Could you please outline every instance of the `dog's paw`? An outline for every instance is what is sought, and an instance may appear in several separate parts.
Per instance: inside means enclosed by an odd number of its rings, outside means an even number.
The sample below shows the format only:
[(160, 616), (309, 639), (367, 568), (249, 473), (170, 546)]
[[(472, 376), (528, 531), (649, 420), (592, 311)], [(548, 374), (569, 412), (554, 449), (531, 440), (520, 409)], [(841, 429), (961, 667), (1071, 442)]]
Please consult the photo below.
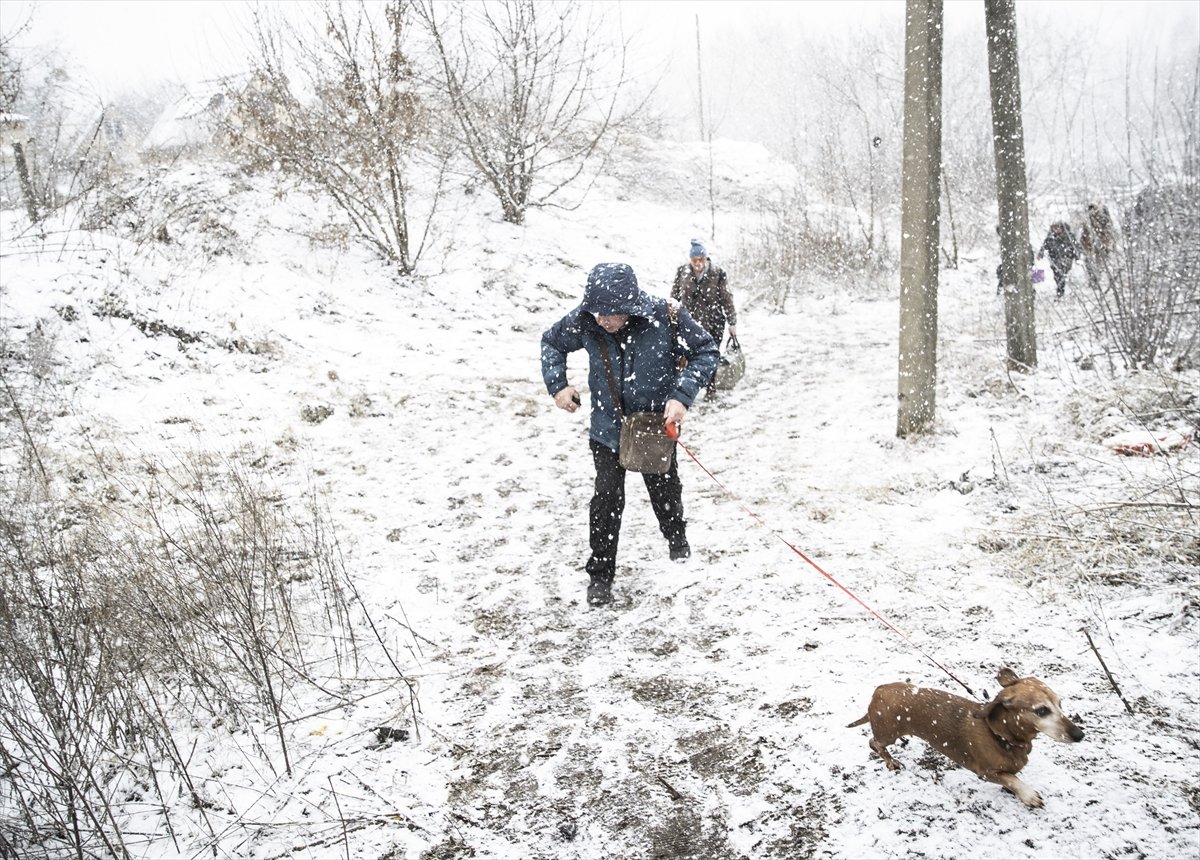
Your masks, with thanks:
[(1042, 808), (1044, 804), (1040, 794), (1036, 791), (1022, 785), (1018, 793), (1018, 797), (1027, 807), (1034, 808)]
[(1005, 773), (990, 772), (981, 774), (981, 777), (1002, 786), (1012, 793), (1029, 808), (1043, 808), (1043, 802), (1040, 794), (1023, 782), (1012, 773)]

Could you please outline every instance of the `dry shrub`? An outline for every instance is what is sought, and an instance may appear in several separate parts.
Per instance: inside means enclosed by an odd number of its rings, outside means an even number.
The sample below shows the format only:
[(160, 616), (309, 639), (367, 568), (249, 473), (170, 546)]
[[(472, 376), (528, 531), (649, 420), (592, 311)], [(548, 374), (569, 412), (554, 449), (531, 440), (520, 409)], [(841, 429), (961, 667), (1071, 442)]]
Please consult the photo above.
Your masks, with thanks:
[(247, 244), (233, 226), (237, 213), (230, 199), (250, 187), (236, 168), (214, 160), (202, 160), (187, 167), (159, 167), (135, 174), (117, 176), (93, 192), (81, 205), (81, 226), (86, 230), (108, 233), (135, 243), (138, 249), (153, 247), (161, 251), (175, 247), (180, 254), (199, 252), (208, 258), (240, 256)]
[(882, 276), (891, 270), (893, 262), (881, 247), (873, 247), (867, 236), (843, 222), (834, 214), (812, 215), (797, 195), (780, 202), (765, 204), (759, 214), (759, 227), (745, 235), (733, 270), (738, 282), (751, 292), (755, 301), (762, 301), (778, 312), (783, 312), (789, 299), (804, 287), (813, 284), (822, 294), (835, 289), (863, 295), (879, 288)]
[(1104, 261), (1094, 281), (1080, 294), (1095, 345), (1092, 351), (1110, 366), (1131, 369), (1150, 369), (1163, 367), (1181, 370), (1196, 366), (1196, 352), (1200, 345), (1200, 185), (1193, 183), (1152, 187), (1142, 191), (1124, 216), (1126, 231), (1114, 255)]
[(1097, 461), (1080, 460), (1088, 475), (1076, 477), (1074, 465), (1048, 464), (1044, 471), (1064, 471), (1059, 475), (1037, 475), (1045, 496), (1042, 503), (1025, 508), (1013, 530), (1009, 548), (1014, 551), (1017, 565), (1031, 581), (1051, 579), (1070, 588), (1106, 586), (1161, 591), (1177, 595), (1176, 620), (1200, 618), (1200, 582), (1194, 575), (1200, 567), (1200, 441), (1196, 432), (1200, 425), (1200, 386), (1195, 371), (1180, 375), (1136, 373), (1076, 389), (1066, 405), (1065, 414), (1087, 444), (1099, 446), (1106, 438), (1125, 431), (1178, 429), (1192, 434), (1192, 442), (1183, 449), (1153, 457), (1119, 457), (1109, 453)]
[[(295, 506), (233, 459), (198, 455), (166, 463), (152, 459), (136, 464), (117, 453), (93, 451), (93, 458), (68, 469), (69, 481), (52, 480), (54, 456), (38, 448), (36, 431), (0, 435), (9, 453), (23, 449), (0, 473), (0, 725), (0, 831), (20, 856), (132, 856), (126, 840), (133, 820), (143, 830), (146, 809), (157, 809), (163, 831), (173, 834), (171, 815), (180, 791), (204, 824), (209, 800), (189, 774), (190, 746), (183, 738), (206, 725), (247, 733), (257, 754), (275, 770), (291, 772), (287, 723), (314, 703), (348, 703), (350, 691), (343, 679), (359, 675), (360, 629), (371, 629), (373, 645), (387, 652), (358, 598), (326, 516), (315, 496)], [(17, 394), (5, 374), (5, 412), (18, 412)]]

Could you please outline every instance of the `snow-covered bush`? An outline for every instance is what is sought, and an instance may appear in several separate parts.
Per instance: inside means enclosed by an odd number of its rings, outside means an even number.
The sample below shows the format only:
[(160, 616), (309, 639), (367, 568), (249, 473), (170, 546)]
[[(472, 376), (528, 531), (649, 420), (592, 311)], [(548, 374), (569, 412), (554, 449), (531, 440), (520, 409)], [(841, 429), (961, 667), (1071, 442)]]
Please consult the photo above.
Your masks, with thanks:
[(784, 311), (790, 297), (812, 283), (823, 292), (832, 288), (859, 294), (872, 291), (892, 270), (894, 262), (885, 246), (872, 245), (870, 234), (855, 227), (852, 220), (835, 212), (818, 213), (806, 206), (802, 196), (798, 193), (778, 203), (767, 203), (760, 208), (758, 229), (745, 231), (735, 271), (739, 283), (744, 284), (759, 300), (780, 311)]
[[(1179, 592), (1178, 612), (1189, 616), (1200, 612), (1200, 584), (1192, 573), (1200, 566), (1200, 529), (1196, 521), (1197, 478), (1178, 454), (1115, 457), (1109, 452), (1099, 460), (1106, 477), (1085, 482), (1061, 481), (1080, 466), (1045, 455), (1032, 466), (1037, 474), (1055, 474), (1057, 482), (1035, 478), (1034, 485), (1041, 484), (1042, 500), (1021, 512), (1025, 525), (1015, 529), (1015, 559), (1031, 580), (1060, 582), (1070, 590), (1109, 586), (1134, 586)], [(1194, 370), (1180, 374), (1139, 372), (1105, 380), (1098, 373), (1096, 383), (1076, 388), (1064, 404), (1064, 417), (1083, 442), (1100, 447), (1108, 439), (1135, 428), (1158, 432), (1173, 428), (1194, 447), (1200, 425), (1199, 374)]]
[(296, 511), (257, 474), (234, 459), (201, 455), (139, 461), (115, 450), (92, 450), (90, 458), (40, 445), (51, 402), (36, 396), (21, 353), (10, 351), (3, 360), (0, 510), (0, 826), (8, 849), (23, 856), (128, 856), (126, 839), (148, 807), (168, 816), (181, 795), (200, 812), (212, 802), (188, 772), (194, 744), (214, 728), (247, 736), (246, 747), (277, 771), (291, 772), (289, 724), (300, 696), (339, 697), (327, 679), (354, 673), (360, 650), (355, 586), (344, 569), (327, 516), (315, 499)]
[(200, 249), (207, 258), (239, 255), (245, 244), (233, 224), (236, 213), (228, 200), (247, 187), (246, 180), (233, 165), (214, 160), (201, 160), (165, 168), (150, 168), (143, 172), (124, 174), (98, 189), (81, 204), (81, 226), (86, 230), (103, 231), (134, 242), (138, 247), (182, 244), (188, 249)]
[(1137, 369), (1165, 364), (1179, 368), (1194, 365), (1200, 341), (1200, 186), (1193, 182), (1143, 189), (1125, 215), (1124, 251), (1110, 271), (1110, 283), (1100, 282), (1090, 298), (1112, 348), (1125, 366)]

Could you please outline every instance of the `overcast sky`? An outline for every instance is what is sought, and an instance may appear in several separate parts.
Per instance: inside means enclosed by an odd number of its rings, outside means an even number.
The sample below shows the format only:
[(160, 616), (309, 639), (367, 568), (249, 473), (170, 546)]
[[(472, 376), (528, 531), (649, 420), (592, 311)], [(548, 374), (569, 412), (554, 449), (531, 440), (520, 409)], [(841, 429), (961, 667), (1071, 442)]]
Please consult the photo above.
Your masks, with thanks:
[[(3, 0), (0, 4), (0, 25), (7, 34), (31, 13), (34, 19), (25, 43), (56, 44), (74, 60), (83, 76), (107, 99), (124, 89), (165, 80), (192, 82), (244, 68), (244, 36), (252, 0)], [(601, 4), (619, 11), (622, 27), (642, 31), (641, 43), (659, 56), (674, 53), (693, 62), (697, 15), (704, 39), (719, 39), (726, 33), (766, 18), (803, 32), (834, 31), (903, 20), (904, 0), (862, 0), (858, 2), (811, 0), (610, 0)], [(1180, 38), (1193, 38), (1200, 29), (1199, 0), (1017, 0), (1018, 13), (1061, 31), (1064, 49), (1072, 49), (1072, 38), (1084, 22), (1097, 22), (1115, 50), (1130, 41), (1135, 49)], [(948, 0), (945, 7), (948, 38), (960, 27), (982, 28), (983, 0)], [(264, 5), (278, 5), (279, 0), (264, 0)], [(284, 0), (286, 6), (305, 0)]]

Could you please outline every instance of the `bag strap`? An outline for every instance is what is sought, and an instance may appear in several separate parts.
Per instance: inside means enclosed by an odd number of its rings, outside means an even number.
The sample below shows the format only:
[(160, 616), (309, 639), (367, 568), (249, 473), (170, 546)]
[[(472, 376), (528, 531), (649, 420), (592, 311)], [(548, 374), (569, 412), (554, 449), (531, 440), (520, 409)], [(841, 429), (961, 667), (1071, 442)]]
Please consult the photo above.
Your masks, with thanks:
[(727, 348), (729, 348), (740, 351), (740, 344), (736, 336), (731, 333), (727, 342)]
[(677, 353), (678, 345), (679, 319), (681, 305), (673, 303), (669, 298), (666, 303), (670, 332), (670, 350), (675, 359), (676, 368), (681, 371), (687, 367), (688, 360), (685, 354)]
[(612, 370), (611, 361), (607, 347), (607, 343), (602, 335), (599, 339), (600, 345), (604, 362), (606, 375), (616, 411), (620, 418), (624, 417), (620, 399), (615, 382)]
[[(601, 336), (599, 342), (605, 367), (606, 376), (616, 411), (619, 417), (624, 417), (624, 413), (612, 370), (612, 364), (605, 337)], [(668, 299), (666, 303), (670, 330), (670, 351), (673, 356), (677, 348), (680, 306)], [(679, 370), (685, 369), (687, 365), (687, 359), (685, 355), (679, 354), (676, 358), (676, 364)]]

